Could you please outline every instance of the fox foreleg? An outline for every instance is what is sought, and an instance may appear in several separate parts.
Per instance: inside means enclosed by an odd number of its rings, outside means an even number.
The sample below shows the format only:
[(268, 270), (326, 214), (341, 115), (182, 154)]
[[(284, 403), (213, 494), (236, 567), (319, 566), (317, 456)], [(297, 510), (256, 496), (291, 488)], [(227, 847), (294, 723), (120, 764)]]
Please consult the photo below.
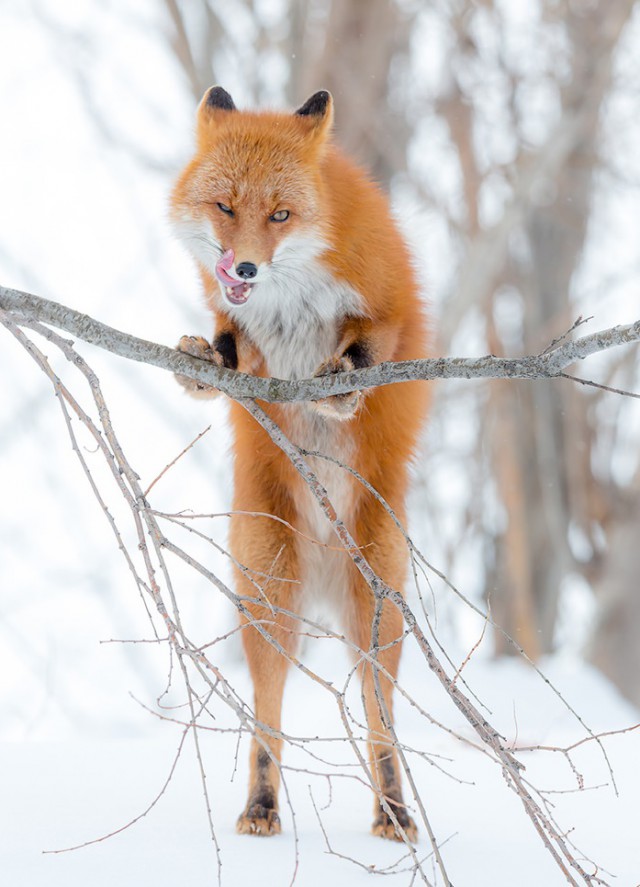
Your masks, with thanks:
[[(398, 337), (397, 331), (394, 327), (359, 319), (348, 320), (340, 338), (340, 344), (336, 353), (319, 367), (315, 374), (316, 377), (341, 373), (372, 366), (380, 362), (393, 359)], [(313, 403), (317, 411), (326, 417), (347, 420), (355, 416), (362, 405), (365, 395), (363, 391), (358, 390), (342, 394), (333, 395)]]
[[(348, 393), (335, 395), (313, 402), (315, 409), (322, 415), (328, 418), (333, 418), (341, 420), (348, 420), (355, 415), (360, 405), (363, 396), (362, 391), (357, 390)], [(353, 360), (345, 353), (339, 356), (335, 355), (319, 367), (313, 377), (320, 377), (350, 371), (356, 369)]]
[[(200, 336), (182, 336), (176, 349), (195, 357), (213, 363), (217, 366), (235, 370), (238, 368), (238, 349), (235, 333), (230, 330), (224, 330), (216, 335), (212, 343)], [(192, 396), (199, 398), (208, 398), (215, 397), (218, 392), (214, 387), (180, 374), (175, 374), (176, 381)]]

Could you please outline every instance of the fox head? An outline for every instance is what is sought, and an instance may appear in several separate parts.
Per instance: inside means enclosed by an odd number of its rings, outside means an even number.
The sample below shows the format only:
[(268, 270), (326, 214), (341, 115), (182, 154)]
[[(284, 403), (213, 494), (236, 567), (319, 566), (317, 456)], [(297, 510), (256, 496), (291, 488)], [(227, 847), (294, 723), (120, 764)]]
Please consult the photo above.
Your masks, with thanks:
[(217, 280), (222, 297), (228, 305), (236, 307), (248, 302), (255, 285), (304, 272), (304, 265), (327, 249), (328, 222), (320, 166), (332, 122), (332, 98), (327, 91), (316, 92), (294, 113), (252, 112), (239, 111), (228, 93), (220, 87), (213, 87), (204, 94), (197, 113), (197, 152), (175, 184), (171, 202), (171, 220), (206, 273)]

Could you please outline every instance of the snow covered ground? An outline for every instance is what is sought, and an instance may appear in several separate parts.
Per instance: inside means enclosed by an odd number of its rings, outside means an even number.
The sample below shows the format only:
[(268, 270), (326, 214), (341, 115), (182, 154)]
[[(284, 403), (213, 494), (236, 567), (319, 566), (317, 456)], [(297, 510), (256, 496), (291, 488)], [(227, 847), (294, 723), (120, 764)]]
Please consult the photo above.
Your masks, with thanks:
[[(304, 772), (286, 773), (291, 809), (283, 799), (283, 835), (268, 839), (236, 836), (233, 823), (243, 804), (247, 775), (247, 740), (242, 740), (236, 766), (236, 737), (232, 734), (203, 734), (202, 742), (220, 861), (209, 837), (201, 786), (192, 745), (188, 744), (164, 795), (144, 819), (105, 841), (67, 853), (42, 854), (92, 840), (120, 828), (144, 811), (165, 784), (181, 733), (177, 726), (155, 721), (152, 733), (144, 739), (6, 742), (1, 745), (3, 796), (0, 813), (2, 883), (16, 887), (133, 884), (161, 886), (182, 883), (240, 885), (260, 883), (309, 887), (371, 884), (386, 866), (398, 866), (378, 880), (384, 885), (414, 884), (403, 848), (368, 836), (371, 802), (369, 791), (354, 779), (353, 757), (345, 743), (313, 743), (314, 752), (336, 763), (332, 779)], [(408, 706), (398, 705), (398, 728), (402, 740), (429, 753), (450, 776), (414, 755), (411, 765), (453, 884), (457, 887), (552, 887), (566, 883), (528, 821), (521, 804), (505, 784), (498, 767), (484, 756), (428, 724)], [(603, 740), (618, 783), (618, 797), (612, 788), (601, 750), (591, 741), (573, 753), (574, 766), (584, 776), (585, 791), (549, 795), (558, 822), (583, 853), (607, 869), (606, 882), (626, 887), (640, 884), (640, 853), (637, 832), (637, 799), (640, 794), (640, 730)], [(586, 735), (539, 678), (521, 662), (470, 663), (468, 679), (492, 708), (491, 718), (508, 739), (521, 744), (567, 745)], [(632, 726), (639, 718), (595, 672), (558, 660), (545, 663), (546, 672), (595, 732)], [(341, 736), (338, 714), (330, 698), (297, 672), (291, 675), (285, 702), (285, 729), (298, 736)], [(434, 715), (473, 737), (421, 665), (418, 653), (407, 648), (402, 683)], [(561, 792), (576, 788), (576, 778), (561, 753), (539, 752), (523, 755), (528, 777), (539, 787)], [(344, 681), (345, 660), (322, 653), (322, 643), (309, 651), (308, 664), (325, 676)], [(286, 748), (286, 764), (303, 771), (328, 769), (298, 749)], [(245, 669), (239, 664), (227, 672), (228, 681), (242, 694), (250, 695)], [(430, 853), (423, 826), (417, 852), (421, 859)], [(429, 861), (424, 868), (432, 884), (443, 883)], [(218, 725), (233, 726), (233, 717), (220, 711)], [(295, 811), (296, 839), (290, 810)]]

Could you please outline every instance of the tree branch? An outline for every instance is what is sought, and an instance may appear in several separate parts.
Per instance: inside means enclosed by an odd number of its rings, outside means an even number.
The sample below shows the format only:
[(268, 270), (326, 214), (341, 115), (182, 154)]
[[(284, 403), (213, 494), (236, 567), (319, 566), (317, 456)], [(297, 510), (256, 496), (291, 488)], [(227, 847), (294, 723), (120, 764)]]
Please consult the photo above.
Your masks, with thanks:
[(640, 341), (640, 319), (631, 324), (613, 327), (567, 342), (545, 353), (517, 358), (501, 358), (490, 355), (478, 358), (437, 358), (379, 364), (365, 369), (307, 380), (288, 381), (253, 376), (222, 368), (162, 345), (121, 332), (73, 309), (28, 293), (0, 286), (0, 308), (10, 312), (12, 320), (19, 325), (27, 325), (33, 321), (46, 323), (122, 357), (156, 366), (174, 373), (179, 373), (216, 388), (234, 399), (256, 398), (270, 403), (318, 400), (331, 395), (406, 381), (463, 378), (499, 378), (534, 379), (562, 377), (566, 367), (593, 354), (616, 346)]
[[(175, 360), (187, 357), (165, 347), (122, 334), (67, 308), (26, 294), (0, 288), (0, 323), (16, 336), (53, 382), (76, 452), (132, 570), (137, 587), (150, 598), (163, 621), (169, 646), (184, 680), (188, 718), (181, 726), (192, 733), (212, 841), (219, 852), (199, 737), (201, 714), (209, 714), (208, 703), (213, 697), (232, 708), (239, 720), (239, 730), (253, 733), (279, 769), (286, 793), (285, 771), (295, 772), (272, 757), (260, 734), (275, 735), (266, 724), (261, 723), (208, 657), (207, 648), (222, 638), (198, 647), (184, 629), (166, 552), (172, 554), (201, 574), (233, 602), (248, 624), (293, 665), (334, 697), (348, 743), (364, 775), (355, 777), (368, 783), (405, 842), (414, 876), (429, 884), (422, 864), (359, 747), (361, 726), (350, 711), (344, 695), (358, 664), (353, 666), (342, 692), (292, 655), (272, 632), (276, 611), (292, 619), (295, 633), (312, 624), (305, 617), (274, 607), (255, 573), (256, 597), (244, 598), (234, 593), (211, 571), (163, 534), (157, 518), (166, 517), (151, 509), (139, 477), (125, 457), (112, 426), (107, 406), (95, 374), (69, 343), (33, 317), (63, 328), (114, 353), (184, 373), (184, 365)], [(296, 468), (330, 523), (339, 542), (371, 590), (377, 605), (370, 650), (354, 649), (358, 662), (366, 662), (379, 675), (390, 679), (378, 660), (377, 623), (384, 599), (403, 614), (407, 637), (411, 635), (436, 678), (479, 738), (482, 750), (498, 764), (507, 783), (518, 794), (530, 821), (570, 885), (606, 883), (585, 870), (582, 857), (550, 813), (546, 795), (525, 780), (516, 753), (459, 687), (460, 668), (452, 678), (435, 654), (435, 650), (404, 597), (377, 576), (332, 505), (322, 484), (304, 459), (309, 454), (294, 445), (253, 399), (236, 397)], [(71, 426), (67, 404), (94, 437), (131, 512), (144, 568), (139, 571), (91, 476)], [(55, 344), (88, 381), (99, 418), (99, 428), (50, 368), (47, 359), (16, 326), (25, 325)], [(640, 320), (632, 326), (610, 330), (566, 344), (544, 355), (499, 363), (520, 366), (549, 358), (557, 360), (548, 375), (563, 375), (555, 368), (607, 346), (640, 340)], [(392, 732), (392, 745), (396, 748), (446, 886), (451, 883), (404, 752), (423, 755), (423, 751), (406, 745)], [(452, 372), (433, 373), (433, 368), (472, 365), (479, 361), (440, 360), (409, 362), (407, 380), (453, 376)], [(300, 383), (284, 383), (226, 372), (220, 378), (237, 377), (249, 384), (282, 385), (292, 390), (299, 401), (304, 384), (318, 396), (336, 391), (319, 380)], [(372, 370), (345, 375), (367, 380), (368, 385), (402, 380), (394, 377), (375, 383)], [(375, 678), (380, 716), (388, 722), (388, 713)], [(253, 618), (247, 601), (264, 608), (265, 618)], [(293, 823), (297, 865), (297, 836), (294, 810), (287, 792)], [(204, 697), (191, 680), (195, 673), (204, 683)], [(414, 704), (410, 696), (392, 679), (403, 696)], [(457, 377), (483, 376), (466, 370)], [(218, 375), (216, 368), (206, 364), (206, 373)], [(277, 737), (290, 742), (292, 738), (278, 731)], [(330, 635), (351, 646), (342, 635)], [(418, 552), (405, 534), (411, 552)], [(600, 744), (599, 736), (590, 732), (590, 737)], [(188, 357), (186, 365), (200, 363)], [(387, 364), (383, 369), (392, 371), (395, 365)], [(531, 372), (524, 378), (540, 378)], [(154, 625), (155, 639), (161, 641)]]

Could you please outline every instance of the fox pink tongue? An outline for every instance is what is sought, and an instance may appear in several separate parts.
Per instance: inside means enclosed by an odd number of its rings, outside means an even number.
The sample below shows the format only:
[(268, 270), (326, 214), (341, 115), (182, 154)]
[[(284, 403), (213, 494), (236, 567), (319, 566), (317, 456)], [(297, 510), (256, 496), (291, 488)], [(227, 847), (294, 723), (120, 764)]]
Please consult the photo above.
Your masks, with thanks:
[(234, 262), (234, 251), (230, 249), (223, 253), (222, 257), (217, 261), (215, 268), (216, 275), (219, 281), (226, 287), (233, 287), (239, 285), (241, 282), (230, 276), (228, 272), (232, 269)]
[(229, 249), (223, 253), (222, 257), (218, 261), (215, 266), (216, 276), (223, 286), (225, 291), (226, 298), (233, 304), (244, 304), (247, 300), (253, 285), (244, 281), (240, 281), (230, 276), (228, 272), (232, 269), (235, 257), (233, 249)]
[(234, 262), (234, 258), (235, 258), (233, 249), (227, 249), (223, 254), (216, 266), (217, 270), (219, 267), (225, 271), (229, 271), (232, 267)]

